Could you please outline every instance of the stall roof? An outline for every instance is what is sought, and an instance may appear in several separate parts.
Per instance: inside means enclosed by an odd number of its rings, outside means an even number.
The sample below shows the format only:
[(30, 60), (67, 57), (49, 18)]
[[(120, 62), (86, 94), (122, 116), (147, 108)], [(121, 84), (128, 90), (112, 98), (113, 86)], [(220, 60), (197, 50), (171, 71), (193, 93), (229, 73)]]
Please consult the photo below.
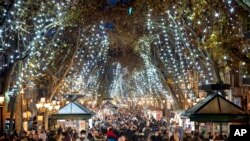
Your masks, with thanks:
[(77, 102), (73, 101), (69, 103), (62, 107), (57, 113), (58, 114), (54, 114), (53, 113), (52, 118), (61, 119), (87, 119), (91, 118), (91, 117), (94, 113), (90, 110), (84, 106)]
[(154, 106), (150, 106), (149, 105), (148, 110), (155, 111), (162, 111), (162, 109), (161, 108), (153, 107)]
[(194, 106), (186, 111), (186, 112), (182, 114), (182, 116), (189, 117), (191, 121), (210, 122), (224, 122), (243, 121), (247, 121), (248, 119), (248, 115), (246, 114), (245, 113), (243, 109), (231, 102), (225, 98), (218, 94), (213, 94), (211, 95), (210, 95), (203, 100), (198, 103)]
[(102, 104), (101, 108), (104, 109), (104, 108), (111, 109), (117, 109), (118, 107), (109, 101), (106, 101), (106, 102)]

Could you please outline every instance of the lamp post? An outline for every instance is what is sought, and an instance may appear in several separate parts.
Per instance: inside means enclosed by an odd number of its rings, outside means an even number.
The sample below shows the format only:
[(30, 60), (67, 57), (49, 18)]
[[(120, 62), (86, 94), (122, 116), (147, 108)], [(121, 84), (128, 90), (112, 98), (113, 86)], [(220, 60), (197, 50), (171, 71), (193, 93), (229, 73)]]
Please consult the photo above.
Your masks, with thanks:
[(45, 120), (48, 120), (48, 115), (45, 114), (50, 114), (54, 113), (60, 109), (60, 101), (58, 101), (46, 102), (46, 99), (45, 98), (41, 98), (40, 100), (41, 101), (37, 103), (36, 106), (38, 110), (39, 113), (43, 113), (44, 114), (43, 117), (43, 127), (44, 125), (46, 129), (47, 127), (47, 123), (45, 126)]
[(25, 111), (27, 112), (23, 112), (22, 116), (23, 120), (22, 126), (24, 130), (28, 131), (29, 129), (28, 123), (31, 116), (31, 112), (29, 111)]
[(58, 101), (53, 101), (50, 103), (51, 102), (46, 102), (45, 98), (41, 98), (40, 102), (37, 103), (36, 106), (38, 110), (38, 112), (42, 113), (48, 111), (46, 112), (53, 113), (59, 110), (60, 108), (60, 102)]
[(1, 116), (0, 119), (1, 117), (0, 124), (1, 124), (0, 129), (0, 134), (2, 137), (4, 128), (3, 124), (4, 126), (3, 119), (3, 108), (4, 100), (4, 96), (0, 96), (0, 112)]

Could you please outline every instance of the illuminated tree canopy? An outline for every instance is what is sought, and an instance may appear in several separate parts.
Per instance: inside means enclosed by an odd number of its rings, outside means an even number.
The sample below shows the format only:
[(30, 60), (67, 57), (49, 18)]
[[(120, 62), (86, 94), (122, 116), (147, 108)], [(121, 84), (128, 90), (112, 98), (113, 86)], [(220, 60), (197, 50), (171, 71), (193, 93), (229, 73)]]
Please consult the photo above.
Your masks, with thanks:
[(169, 0), (158, 1), (152, 0), (147, 1), (143, 0), (114, 1), (96, 0), (85, 2), (78, 0), (52, 0), (48, 2), (39, 0), (35, 3), (30, 0), (11, 0), (1, 3), (0, 14), (0, 52), (1, 62), (0, 71), (3, 78), (3, 89), (1, 93), (7, 95), (13, 95), (17, 92), (30, 86), (40, 89), (46, 89), (49, 100), (60, 99), (62, 94), (69, 93), (76, 93), (101, 99), (107, 97), (121, 97), (121, 102), (138, 97), (151, 97), (160, 98), (164, 97), (174, 102), (181, 107), (181, 103), (197, 97), (197, 85), (212, 83), (222, 83), (225, 79), (223, 73), (227, 71), (238, 71), (243, 75), (249, 75), (250, 70), (250, 47), (243, 35), (241, 19), (244, 15), (244, 11), (237, 7), (237, 3), (230, 0), (224, 1), (198, 0), (181, 0), (177, 1)]

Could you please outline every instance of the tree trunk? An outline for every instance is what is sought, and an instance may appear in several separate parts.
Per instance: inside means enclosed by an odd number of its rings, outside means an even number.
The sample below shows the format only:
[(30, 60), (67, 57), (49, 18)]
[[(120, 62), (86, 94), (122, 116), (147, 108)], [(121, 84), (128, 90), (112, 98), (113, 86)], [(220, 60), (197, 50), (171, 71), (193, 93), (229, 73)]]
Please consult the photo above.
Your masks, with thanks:
[(223, 83), (222, 79), (220, 75), (220, 71), (218, 65), (219, 65), (218, 62), (213, 59), (214, 64), (213, 65), (215, 74), (217, 81), (217, 83)]
[(14, 93), (12, 100), (10, 104), (11, 108), (10, 106), (10, 130), (8, 131), (13, 131), (14, 129), (14, 117), (15, 109), (16, 97), (17, 97)]
[[(48, 93), (49, 93), (47, 100), (47, 102), (53, 101), (51, 100), (55, 97), (54, 96), (59, 88), (60, 88), (61, 84), (64, 80), (68, 74), (70, 70), (74, 64), (74, 60), (77, 52), (80, 46), (79, 42), (80, 40), (80, 29), (79, 31), (79, 36), (78, 34), (77, 44), (73, 50), (73, 52), (71, 57), (66, 64), (63, 64), (63, 66), (67, 67), (62, 74), (59, 79), (60, 80), (54, 80), (57, 82), (51, 83), (53, 86), (49, 87)], [(45, 111), (44, 118), (45, 129), (48, 129), (48, 118), (49, 114), (46, 112)], [(53, 73), (52, 76), (53, 78)]]
[(80, 29), (79, 32), (79, 36), (78, 34), (77, 44), (73, 50), (73, 52), (71, 57), (67, 64), (62, 64), (67, 67), (64, 71), (63, 73), (62, 71), (62, 75), (57, 82), (51, 84), (53, 84), (55, 85), (50, 88), (52, 89), (49, 89), (49, 92), (48, 101), (51, 101), (53, 98), (56, 92), (65, 78), (68, 74), (70, 70), (74, 64), (74, 60), (77, 52), (80, 46), (79, 41), (80, 33)]
[[(213, 60), (213, 66), (216, 78), (217, 82), (217, 84), (223, 84), (223, 83), (220, 73), (219, 65), (217, 61), (217, 60), (214, 59), (212, 55), (211, 58), (212, 62)], [(226, 94), (224, 90), (217, 90), (221, 92), (222, 96), (224, 96), (225, 98)]]
[(45, 121), (43, 121), (46, 132), (48, 129), (48, 123), (49, 115), (48, 111), (45, 111), (44, 114), (44, 118), (42, 119)]
[(19, 62), (15, 62), (12, 64), (10, 64), (9, 69), (5, 72), (4, 77), (5, 75), (4, 81), (3, 85), (2, 83), (3, 87), (2, 94), (0, 95), (4, 95), (5, 99), (3, 110), (3, 118), (4, 124), (7, 117), (7, 115), (6, 115), (8, 111), (8, 104), (10, 99), (8, 95), (11, 81), (12, 80), (12, 76), (14, 72), (15, 68), (18, 63)]
[(175, 93), (171, 84), (167, 83), (167, 86), (173, 98), (175, 103), (174, 104), (175, 108), (178, 109), (183, 109), (184, 108), (183, 105), (183, 103), (182, 105), (180, 100), (179, 102), (179, 100), (175, 94)]
[(16, 101), (15, 118), (15, 128), (18, 134), (19, 132), (20, 134), (20, 130), (21, 131), (23, 126), (22, 123), (23, 125), (22, 118), (22, 112), (23, 114), (22, 109), (22, 100), (21, 96), (22, 96), (20, 93), (18, 96), (17, 94)]

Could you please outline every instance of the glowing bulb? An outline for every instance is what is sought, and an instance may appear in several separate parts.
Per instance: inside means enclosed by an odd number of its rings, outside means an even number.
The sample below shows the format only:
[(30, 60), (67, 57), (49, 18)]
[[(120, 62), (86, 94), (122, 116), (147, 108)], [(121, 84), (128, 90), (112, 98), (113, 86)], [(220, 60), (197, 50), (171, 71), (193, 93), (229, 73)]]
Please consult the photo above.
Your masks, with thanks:
[(219, 13), (216, 12), (215, 15), (215, 17), (219, 17)]
[(234, 8), (231, 8), (230, 11), (232, 14), (234, 12)]

